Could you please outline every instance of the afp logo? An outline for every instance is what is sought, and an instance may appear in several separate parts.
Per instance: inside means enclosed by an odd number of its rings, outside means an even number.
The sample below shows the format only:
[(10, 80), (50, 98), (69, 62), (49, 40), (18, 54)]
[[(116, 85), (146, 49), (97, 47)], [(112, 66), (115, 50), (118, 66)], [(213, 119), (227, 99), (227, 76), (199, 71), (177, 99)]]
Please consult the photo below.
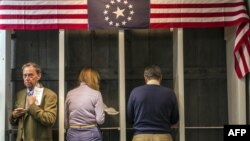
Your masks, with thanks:
[(228, 141), (234, 139), (238, 140), (239, 141), (249, 141), (250, 135), (250, 125), (224, 125), (224, 141)]

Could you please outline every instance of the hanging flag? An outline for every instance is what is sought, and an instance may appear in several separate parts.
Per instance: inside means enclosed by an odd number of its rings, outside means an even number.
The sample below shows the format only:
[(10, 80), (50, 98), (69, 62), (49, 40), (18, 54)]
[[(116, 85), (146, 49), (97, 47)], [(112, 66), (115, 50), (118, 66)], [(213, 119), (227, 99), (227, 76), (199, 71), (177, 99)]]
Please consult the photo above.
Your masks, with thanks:
[(26, 1), (28, 0), (0, 0), (0, 29), (22, 29), (29, 30), (52, 29), (87, 29), (88, 27), (87, 4), (87, 0), (32, 0)]
[(249, 23), (243, 23), (238, 26), (236, 33), (236, 37), (234, 49), (234, 62), (235, 70), (238, 77), (241, 78), (245, 76), (249, 71), (250, 73), (250, 62), (249, 57), (250, 59), (250, 45), (249, 36), (250, 34)]
[(89, 0), (88, 2), (89, 24), (89, 28), (92, 29), (121, 29), (148, 28), (149, 26), (149, 0), (143, 0), (143, 2), (138, 0)]
[(166, 0), (151, 0), (150, 7), (150, 28), (190, 28), (220, 27), (233, 26), (237, 26), (236, 39), (233, 54), (234, 52), (234, 57), (235, 71), (238, 77), (239, 78), (243, 78), (246, 74), (250, 72), (250, 62), (249, 58), (250, 50), (250, 46), (249, 37), (250, 33), (249, 22), (249, 18), (248, 13), (245, 7), (245, 3), (241, 0), (184, 0), (180, 1)]
[(248, 22), (249, 18), (243, 0), (185, 0), (177, 1), (169, 0), (151, 0), (150, 7), (150, 28), (163, 28), (178, 27), (182, 28), (189, 27), (194, 28), (213, 27), (217, 27), (234, 26), (244, 22)]

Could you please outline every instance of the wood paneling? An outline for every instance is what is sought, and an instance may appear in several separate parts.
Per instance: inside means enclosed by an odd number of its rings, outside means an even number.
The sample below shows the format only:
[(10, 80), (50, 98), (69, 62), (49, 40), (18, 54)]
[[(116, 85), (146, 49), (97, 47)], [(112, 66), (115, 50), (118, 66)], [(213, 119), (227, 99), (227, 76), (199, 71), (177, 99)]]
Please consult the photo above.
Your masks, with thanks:
[(184, 29), (184, 65), (185, 73), (184, 75), (185, 79), (184, 83), (185, 105), (185, 123), (186, 127), (190, 127), (194, 129), (186, 129), (186, 141), (221, 141), (223, 137), (222, 130), (214, 129), (201, 129), (204, 127), (222, 127), (228, 123), (227, 100), (227, 90), (226, 67), (226, 44), (224, 40), (224, 32), (223, 28), (219, 28), (215, 29)]
[[(227, 90), (226, 67), (226, 54), (224, 36), (224, 31), (221, 27), (216, 29), (184, 29), (184, 67), (185, 79), (184, 83), (185, 87), (185, 121), (187, 127), (220, 126), (228, 122), (227, 115)], [(112, 30), (105, 30), (87, 31), (74, 30), (70, 31), (65, 31), (65, 93), (76, 86), (79, 73), (82, 68), (87, 66), (91, 66), (95, 68), (100, 72), (101, 78), (101, 91), (105, 104), (119, 110), (118, 69), (118, 31)], [(130, 93), (133, 88), (144, 84), (143, 75), (143, 71), (144, 67), (150, 64), (155, 64), (161, 66), (163, 73), (163, 78), (162, 85), (173, 88), (173, 39), (172, 32), (166, 29), (152, 30), (125, 30), (125, 53), (126, 103)], [(43, 68), (43, 74), (41, 82), (46, 86), (58, 93), (58, 31), (16, 31), (15, 42), (15, 46), (12, 54), (14, 63), (12, 73), (12, 78), (14, 93), (23, 87), (21, 67), (25, 62), (32, 61), (37, 63)], [(186, 129), (186, 141), (222, 141), (222, 135), (221, 130), (213, 129), (209, 130), (191, 129)], [(119, 115), (116, 116), (106, 115), (106, 122), (101, 126), (103, 134), (104, 141), (119, 141), (119, 130), (115, 129), (106, 129), (110, 127), (119, 127)], [(132, 139), (133, 133), (132, 126), (127, 122), (127, 136), (128, 140)], [(58, 141), (58, 122), (54, 129), (54, 138)], [(174, 129), (172, 134), (175, 140), (179, 139), (178, 129)]]
[[(42, 77), (40, 82), (46, 87), (50, 88), (58, 94), (58, 55), (59, 57), (58, 50), (58, 30), (53, 30), (51, 31), (16, 31), (12, 38), (13, 42), (13, 49), (11, 53), (12, 59), (13, 64), (11, 80), (13, 85), (13, 95), (15, 95), (17, 91), (24, 88), (22, 77), (22, 68), (21, 70), (22, 65), (28, 62), (34, 62), (38, 64), (42, 69)], [(58, 122), (57, 120), (54, 126), (54, 140), (58, 140)], [(11, 132), (13, 137), (10, 136), (11, 139), (15, 140), (15, 132)]]
[[(127, 103), (130, 93), (132, 89), (138, 86), (145, 84), (143, 74), (146, 66), (154, 64), (160, 66), (163, 74), (163, 78), (162, 85), (173, 88), (173, 38), (172, 33), (168, 30), (162, 30), (164, 29), (156, 30), (144, 30), (129, 30), (125, 32), (125, 40), (126, 38), (125, 47), (125, 56), (126, 90), (126, 103)], [(127, 139), (132, 139), (133, 134), (133, 130), (128, 130), (127, 135)], [(127, 122), (127, 128), (132, 128), (132, 125)]]
[[(80, 71), (83, 67), (90, 66), (95, 68), (99, 71), (101, 79), (101, 91), (103, 98), (104, 103), (109, 107), (112, 107), (119, 111), (118, 88), (118, 32), (114, 30), (113, 31), (109, 30), (98, 30), (94, 31), (66, 31), (66, 42), (65, 46), (66, 50), (66, 72), (65, 70), (67, 86), (66, 91), (70, 90), (76, 86), (78, 76)], [(119, 123), (119, 115), (114, 115), (116, 116), (106, 114), (105, 119), (105, 123), (99, 127), (104, 128), (102, 129), (104, 140), (109, 141), (114, 141), (119, 140), (119, 129), (118, 131)], [(118, 129), (107, 129), (111, 127), (115, 127)]]

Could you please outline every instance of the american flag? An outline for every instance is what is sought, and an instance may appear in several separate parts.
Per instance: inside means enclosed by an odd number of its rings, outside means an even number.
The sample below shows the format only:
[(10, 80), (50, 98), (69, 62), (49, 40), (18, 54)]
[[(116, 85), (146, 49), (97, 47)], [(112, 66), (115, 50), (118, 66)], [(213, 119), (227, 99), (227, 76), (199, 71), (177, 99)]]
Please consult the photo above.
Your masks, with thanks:
[[(250, 32), (249, 25), (249, 17), (243, 0), (163, 0), (85, 0), (6, 0), (0, 0), (0, 29), (32, 30), (49, 29), (89, 29), (90, 26), (94, 25), (92, 29), (100, 27), (109, 29), (108, 24), (113, 25), (112, 28), (120, 29), (143, 28), (201, 28), (216, 27), (237, 26), (235, 45), (234, 50), (235, 70), (238, 77), (243, 78), (250, 70), (249, 57), (250, 49), (249, 36)], [(113, 17), (118, 18), (124, 18), (123, 21), (119, 21), (109, 20)], [(149, 10), (136, 10), (142, 8), (144, 4)], [(115, 11), (111, 11), (109, 8), (113, 6), (116, 4)], [(144, 13), (138, 19), (138, 12)], [(101, 14), (96, 13), (98, 10), (102, 12)], [(108, 13), (117, 15), (109, 16)], [(138, 8), (133, 6), (141, 6)], [(148, 11), (148, 15), (144, 11)], [(148, 21), (144, 19), (148, 17)], [(89, 17), (93, 15), (96, 17)], [(107, 25), (100, 25), (104, 23)]]
[(250, 56), (249, 57), (250, 51), (250, 47), (249, 34), (250, 36), (249, 21), (247, 24), (247, 22), (239, 25), (236, 32), (236, 38), (235, 42), (234, 51), (235, 70), (238, 77), (240, 78), (244, 77), (248, 72), (249, 74), (250, 68), (250, 64), (249, 60)]
[(23, 29), (27, 30), (54, 29), (87, 29), (88, 27), (87, 1), (88, 0), (0, 0), (0, 29)]
[(233, 54), (234, 52), (234, 60), (236, 75), (240, 78), (244, 77), (250, 70), (250, 63), (249, 58), (250, 50), (249, 33), (250, 35), (249, 22), (249, 17), (246, 10), (244, 0), (184, 0), (180, 1), (166, 0), (151, 0), (150, 7), (150, 28), (169, 28), (173, 27), (186, 28), (190, 27), (191, 28), (217, 27), (234, 26), (238, 26), (236, 34), (235, 44)]
[(237, 25), (238, 24), (249, 21), (249, 18), (243, 0), (183, 0), (179, 1), (167, 0), (151, 0), (150, 7), (151, 10), (150, 15), (150, 28), (161, 28), (178, 27), (182, 28), (189, 27), (195, 28), (210, 27), (220, 27)]

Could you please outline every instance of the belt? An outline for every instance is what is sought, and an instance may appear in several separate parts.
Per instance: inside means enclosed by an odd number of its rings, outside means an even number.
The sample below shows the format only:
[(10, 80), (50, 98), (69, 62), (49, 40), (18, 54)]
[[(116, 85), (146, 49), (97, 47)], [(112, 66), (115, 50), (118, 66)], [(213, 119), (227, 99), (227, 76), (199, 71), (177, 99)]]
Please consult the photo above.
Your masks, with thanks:
[(68, 127), (72, 128), (81, 129), (86, 128), (90, 128), (98, 126), (95, 124), (91, 124), (89, 125), (71, 125)]

